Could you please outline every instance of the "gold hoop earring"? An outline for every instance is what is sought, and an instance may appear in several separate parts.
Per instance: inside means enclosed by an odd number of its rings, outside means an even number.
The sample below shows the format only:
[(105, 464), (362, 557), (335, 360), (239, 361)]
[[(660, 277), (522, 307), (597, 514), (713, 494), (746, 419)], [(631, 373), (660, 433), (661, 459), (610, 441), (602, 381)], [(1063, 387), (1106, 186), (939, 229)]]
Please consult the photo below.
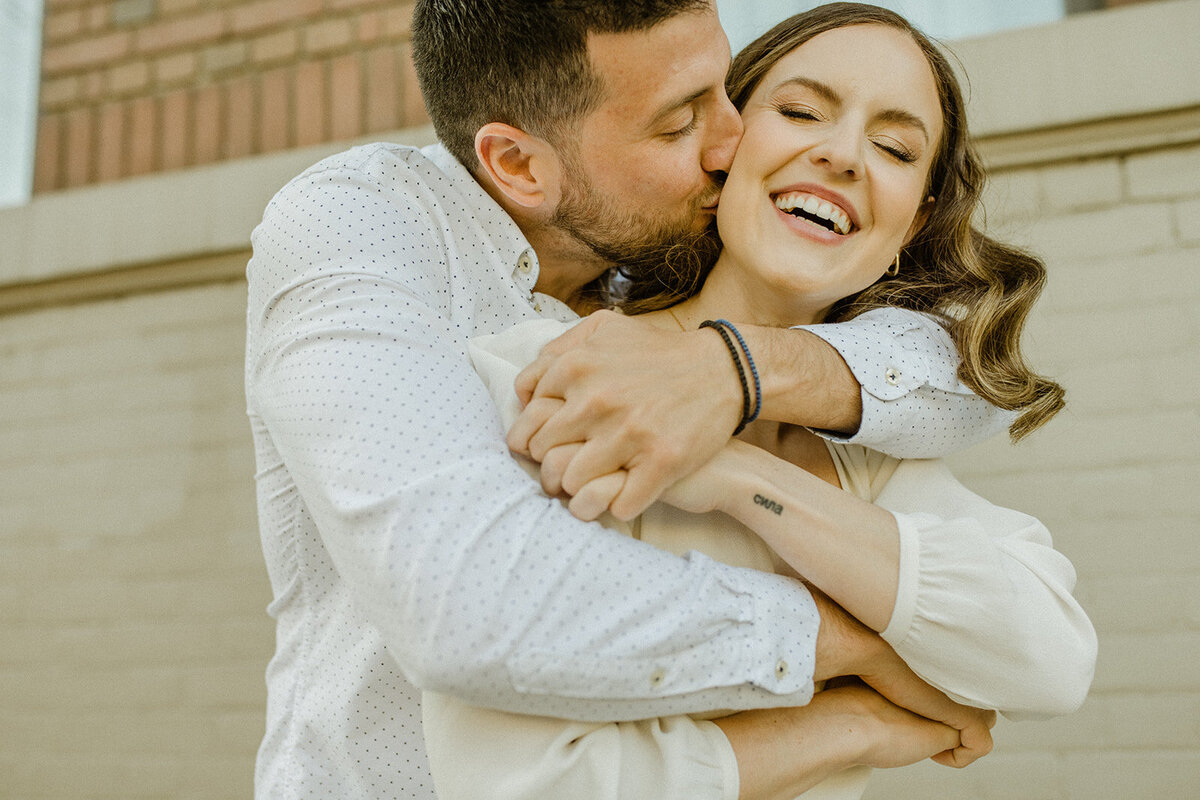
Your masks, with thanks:
[(897, 252), (894, 261), (889, 266), (886, 271), (886, 274), (890, 277), (894, 277), (899, 274), (900, 264), (900, 252)]

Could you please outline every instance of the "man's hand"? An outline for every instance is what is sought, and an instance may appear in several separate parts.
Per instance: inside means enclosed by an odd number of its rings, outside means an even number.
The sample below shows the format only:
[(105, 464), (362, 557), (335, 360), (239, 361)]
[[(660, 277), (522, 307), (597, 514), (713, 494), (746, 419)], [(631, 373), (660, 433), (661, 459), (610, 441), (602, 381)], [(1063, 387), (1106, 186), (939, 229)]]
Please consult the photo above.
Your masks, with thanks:
[(592, 512), (604, 499), (614, 516), (628, 520), (640, 514), (668, 487), (709, 460), (729, 439), (741, 416), (741, 389), (730, 357), (720, 337), (712, 331), (670, 332), (640, 320), (601, 310), (543, 348), (541, 355), (520, 373), (514, 386), (525, 408), (508, 433), (508, 447), (543, 463), (542, 482), (548, 493), (578, 495), (590, 483), (602, 478), (600, 485), (588, 488), (580, 508)]
[(816, 588), (809, 586), (822, 619), (817, 644), (817, 660), (815, 678), (819, 680), (843, 676), (856, 676), (893, 704), (928, 719), (943, 723), (959, 732), (959, 744), (933, 757), (933, 761), (946, 766), (963, 767), (990, 752), (993, 744), (990, 732), (996, 721), (995, 711), (978, 709), (958, 704), (917, 676), (882, 638), (850, 615)]

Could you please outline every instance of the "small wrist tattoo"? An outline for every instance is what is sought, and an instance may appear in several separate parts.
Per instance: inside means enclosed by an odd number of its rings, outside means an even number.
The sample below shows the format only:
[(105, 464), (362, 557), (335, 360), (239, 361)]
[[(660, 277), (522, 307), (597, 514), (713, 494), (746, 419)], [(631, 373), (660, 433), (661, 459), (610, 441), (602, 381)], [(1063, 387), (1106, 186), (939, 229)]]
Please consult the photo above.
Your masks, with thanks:
[(758, 494), (754, 495), (754, 503), (761, 506), (777, 515), (782, 515), (784, 507), (775, 501)]

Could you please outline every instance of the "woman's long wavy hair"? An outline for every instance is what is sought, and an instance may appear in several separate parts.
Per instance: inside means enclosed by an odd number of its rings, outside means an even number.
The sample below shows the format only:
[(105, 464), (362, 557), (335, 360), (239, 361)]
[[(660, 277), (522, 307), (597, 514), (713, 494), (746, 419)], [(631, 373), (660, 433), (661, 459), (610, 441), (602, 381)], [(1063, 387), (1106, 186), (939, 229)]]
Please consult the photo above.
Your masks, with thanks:
[[(844, 321), (871, 309), (892, 305), (937, 315), (950, 332), (962, 358), (958, 376), (979, 395), (1000, 408), (1022, 411), (1009, 431), (1014, 442), (1041, 426), (1064, 406), (1063, 387), (1029, 370), (1020, 352), (1020, 336), (1028, 315), (1045, 282), (1045, 267), (1038, 258), (988, 237), (971, 224), (985, 183), (985, 171), (968, 133), (962, 92), (948, 60), (932, 41), (901, 16), (881, 7), (855, 3), (832, 3), (796, 15), (779, 24), (742, 50), (732, 63), (727, 82), (728, 95), (740, 112), (761, 80), (780, 59), (820, 33), (852, 25), (877, 24), (899, 29), (911, 36), (925, 54), (937, 84), (944, 116), (944, 133), (931, 170), (928, 193), (934, 197), (926, 223), (902, 251), (899, 275), (885, 276), (870, 287), (835, 304), (826, 321)], [(627, 274), (625, 310), (635, 312), (668, 306), (699, 291), (713, 260), (685, 247), (662, 269)]]

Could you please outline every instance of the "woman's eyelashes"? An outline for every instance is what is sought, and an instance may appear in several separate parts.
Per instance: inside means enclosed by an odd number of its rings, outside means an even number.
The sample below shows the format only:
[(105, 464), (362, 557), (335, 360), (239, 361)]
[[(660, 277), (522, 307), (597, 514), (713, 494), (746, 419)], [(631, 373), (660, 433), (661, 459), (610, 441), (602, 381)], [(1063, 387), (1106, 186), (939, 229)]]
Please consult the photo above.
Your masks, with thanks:
[(887, 141), (878, 141), (872, 142), (876, 147), (903, 163), (911, 163), (917, 160), (918, 156), (902, 145), (889, 140)]
[[(904, 163), (912, 163), (918, 159), (919, 155), (897, 141), (889, 138), (882, 140), (872, 140), (872, 144), (881, 151), (898, 161)], [(789, 105), (781, 105), (777, 107), (779, 114), (790, 120), (801, 122), (816, 122), (825, 120), (822, 114), (810, 107)]]
[(806, 107), (784, 106), (780, 106), (777, 111), (788, 119), (814, 121), (819, 121), (821, 118), (816, 111)]

